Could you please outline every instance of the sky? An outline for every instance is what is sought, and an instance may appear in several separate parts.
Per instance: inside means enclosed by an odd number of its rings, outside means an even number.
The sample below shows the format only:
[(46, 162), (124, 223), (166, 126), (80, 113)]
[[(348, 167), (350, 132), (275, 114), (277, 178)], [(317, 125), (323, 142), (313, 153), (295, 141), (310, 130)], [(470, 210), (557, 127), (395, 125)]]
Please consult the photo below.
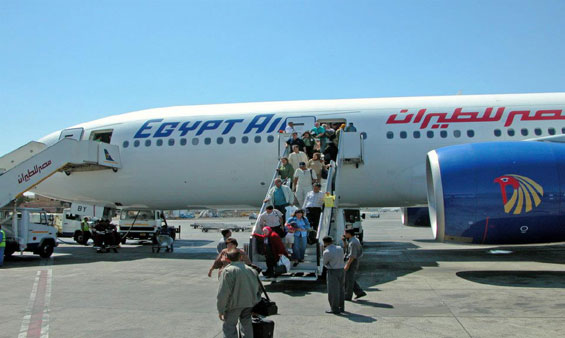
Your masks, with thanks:
[(545, 92), (565, 92), (565, 46), (563, 42), (565, 1), (534, 0), (458, 1), (379, 1), (289, 0), (173, 1), (115, 0), (77, 1), (1, 0), (0, 5), (0, 116), (3, 127), (0, 155), (5, 154), (32, 140), (76, 124), (112, 115), (150, 108), (183, 105), (262, 101), (440, 95)]

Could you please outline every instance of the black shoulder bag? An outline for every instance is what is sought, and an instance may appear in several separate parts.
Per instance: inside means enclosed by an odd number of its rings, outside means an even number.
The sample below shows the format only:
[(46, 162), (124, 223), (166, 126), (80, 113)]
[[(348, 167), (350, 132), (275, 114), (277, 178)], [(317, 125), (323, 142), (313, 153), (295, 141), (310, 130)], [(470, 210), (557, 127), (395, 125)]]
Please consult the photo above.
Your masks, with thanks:
[(265, 297), (261, 297), (261, 300), (253, 307), (252, 312), (266, 317), (267, 316), (276, 315), (278, 312), (278, 308), (275, 302), (271, 301), (261, 281), (257, 275), (258, 281), (261, 289)]

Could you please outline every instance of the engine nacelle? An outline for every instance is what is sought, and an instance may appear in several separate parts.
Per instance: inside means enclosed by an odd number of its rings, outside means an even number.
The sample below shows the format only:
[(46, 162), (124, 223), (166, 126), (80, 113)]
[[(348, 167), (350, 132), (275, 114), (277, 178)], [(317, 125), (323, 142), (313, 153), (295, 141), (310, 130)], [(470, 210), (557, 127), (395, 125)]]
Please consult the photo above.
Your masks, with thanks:
[(430, 225), (429, 213), (427, 207), (411, 207), (407, 208), (401, 208), (402, 212), (402, 224), (406, 226), (416, 226), (429, 227)]
[(565, 199), (565, 144), (521, 141), (523, 142), (499, 142), (468, 144), (445, 147), (429, 152), (427, 158), (427, 172), (428, 202), (431, 225), (435, 238), (440, 241), (486, 244), (509, 244), (542, 243), (565, 241)]

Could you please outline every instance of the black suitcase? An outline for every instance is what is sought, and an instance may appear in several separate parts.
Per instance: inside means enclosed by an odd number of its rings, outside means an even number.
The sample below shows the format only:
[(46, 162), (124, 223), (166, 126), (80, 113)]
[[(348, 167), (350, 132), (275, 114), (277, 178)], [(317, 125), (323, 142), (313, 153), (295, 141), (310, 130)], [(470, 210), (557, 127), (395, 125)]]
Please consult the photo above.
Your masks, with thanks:
[(254, 338), (272, 338), (274, 334), (274, 329), (275, 325), (274, 321), (270, 320), (266, 318), (256, 317), (252, 317), (253, 332)]

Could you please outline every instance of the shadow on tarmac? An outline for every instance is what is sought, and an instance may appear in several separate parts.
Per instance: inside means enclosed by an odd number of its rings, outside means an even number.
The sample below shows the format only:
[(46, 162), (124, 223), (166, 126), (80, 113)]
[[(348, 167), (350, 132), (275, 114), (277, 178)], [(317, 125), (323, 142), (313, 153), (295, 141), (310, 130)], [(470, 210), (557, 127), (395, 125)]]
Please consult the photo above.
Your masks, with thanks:
[(455, 273), (457, 276), (472, 282), (484, 284), (500, 286), (521, 287), (550, 288), (565, 288), (565, 272), (561, 271), (464, 271)]
[(355, 303), (363, 305), (368, 306), (379, 308), (384, 308), (391, 309), (395, 307), (391, 305), (383, 303), (378, 303), (366, 300), (359, 300), (361, 299), (355, 301), (357, 302)]
[[(191, 259), (214, 260), (217, 255), (216, 248), (210, 248), (198, 251), (201, 247), (213, 242), (209, 240), (175, 240), (175, 252), (168, 253), (163, 250), (159, 253), (151, 253), (152, 244), (149, 242), (139, 243), (133, 245), (129, 244), (118, 249), (118, 254), (112, 251), (107, 253), (97, 253), (95, 248), (91, 245), (87, 246), (79, 245), (78, 244), (61, 246), (55, 248), (56, 255), (48, 259), (44, 259), (37, 255), (15, 253), (9, 257), (5, 257), (3, 269), (19, 268), (26, 267), (43, 265), (47, 262), (58, 265), (83, 264), (101, 262), (113, 262), (132, 261), (149, 258), (168, 259)], [(188, 252), (182, 252), (186, 250), (192, 250)]]
[(360, 323), (372, 323), (378, 321), (374, 318), (369, 316), (353, 313), (351, 313), (347, 311), (344, 312), (339, 315), (348, 319), (353, 322)]

